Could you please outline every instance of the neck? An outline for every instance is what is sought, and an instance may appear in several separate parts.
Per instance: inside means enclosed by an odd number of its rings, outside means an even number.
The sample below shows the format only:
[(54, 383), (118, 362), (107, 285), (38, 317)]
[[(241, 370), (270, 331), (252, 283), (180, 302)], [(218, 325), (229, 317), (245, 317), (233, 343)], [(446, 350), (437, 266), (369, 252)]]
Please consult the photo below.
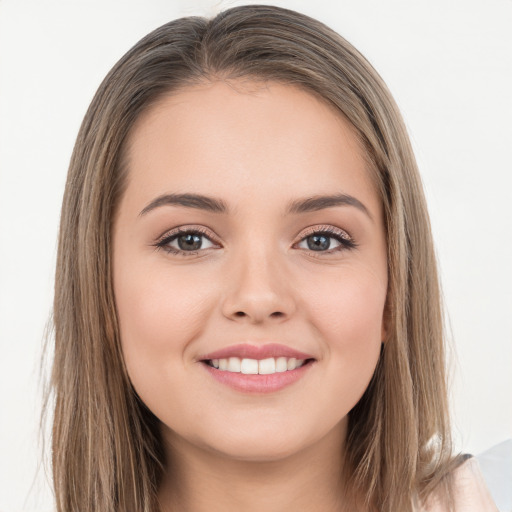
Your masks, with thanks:
[(165, 444), (169, 447), (167, 457), (169, 464), (159, 492), (159, 497), (163, 512), (179, 511), (184, 512), (224, 512), (228, 510), (283, 512), (302, 510), (328, 512), (354, 510), (344, 504), (343, 481), (343, 442), (345, 434), (345, 426), (341, 424), (313, 445), (287, 457), (269, 461), (256, 461), (238, 460), (191, 444), (170, 431), (164, 432)]

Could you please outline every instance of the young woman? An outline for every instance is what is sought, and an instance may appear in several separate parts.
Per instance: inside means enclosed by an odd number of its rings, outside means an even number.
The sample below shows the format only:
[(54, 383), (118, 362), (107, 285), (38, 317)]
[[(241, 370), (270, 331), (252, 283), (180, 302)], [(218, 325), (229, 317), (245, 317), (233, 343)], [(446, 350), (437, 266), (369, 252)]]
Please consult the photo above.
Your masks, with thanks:
[(56, 346), (52, 382), (55, 404), (53, 435), (54, 484), (58, 511), (339, 511), (471, 510), (495, 510), (473, 462), (452, 455), (448, 414), (441, 309), (433, 246), (423, 192), (408, 138), (395, 103), (377, 73), (350, 44), (319, 22), (294, 12), (265, 5), (233, 8), (211, 19), (185, 18), (171, 22), (146, 36), (119, 61), (99, 88), (82, 125), (71, 162), (62, 211), (54, 313)]

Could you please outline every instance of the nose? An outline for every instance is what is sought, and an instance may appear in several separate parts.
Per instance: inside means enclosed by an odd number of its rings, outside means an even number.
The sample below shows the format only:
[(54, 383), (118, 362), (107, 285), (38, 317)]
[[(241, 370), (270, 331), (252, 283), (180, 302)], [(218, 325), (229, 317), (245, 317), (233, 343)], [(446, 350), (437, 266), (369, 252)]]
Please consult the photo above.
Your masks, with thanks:
[(223, 315), (230, 320), (255, 324), (259, 324), (267, 322), (283, 322), (290, 318), (296, 310), (296, 304), (291, 287), (291, 280), (287, 278), (286, 266), (275, 253), (260, 250), (255, 252), (247, 253), (237, 259), (236, 263), (231, 262), (228, 280), (227, 292), (223, 299), (222, 308)]

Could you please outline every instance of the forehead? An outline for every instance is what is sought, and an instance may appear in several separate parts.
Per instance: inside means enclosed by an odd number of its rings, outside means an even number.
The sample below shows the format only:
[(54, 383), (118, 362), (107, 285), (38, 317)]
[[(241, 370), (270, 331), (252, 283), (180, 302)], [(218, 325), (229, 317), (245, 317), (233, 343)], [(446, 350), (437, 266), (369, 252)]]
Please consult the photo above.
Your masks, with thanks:
[(344, 117), (324, 101), (298, 87), (274, 83), (220, 81), (186, 88), (163, 97), (139, 118), (132, 130), (128, 143), (127, 159), (129, 174), (129, 185), (141, 195), (152, 196), (165, 192), (195, 192), (215, 195), (239, 201), (260, 197), (268, 198), (309, 194), (357, 193), (378, 208), (378, 201), (366, 158), (355, 129)]

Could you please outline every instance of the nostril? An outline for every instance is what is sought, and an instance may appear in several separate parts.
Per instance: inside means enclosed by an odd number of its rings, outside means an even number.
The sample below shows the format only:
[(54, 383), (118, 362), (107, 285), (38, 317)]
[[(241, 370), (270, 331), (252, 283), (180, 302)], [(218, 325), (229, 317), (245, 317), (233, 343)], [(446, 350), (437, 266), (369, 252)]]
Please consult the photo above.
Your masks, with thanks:
[[(254, 314), (254, 315), (241, 310), (240, 311), (236, 311), (232, 314), (231, 318), (236, 318), (241, 319), (250, 318), (258, 322), (264, 319), (265, 315)], [(287, 316), (283, 311), (275, 311), (270, 313), (267, 318), (277, 319), (281, 319)]]

